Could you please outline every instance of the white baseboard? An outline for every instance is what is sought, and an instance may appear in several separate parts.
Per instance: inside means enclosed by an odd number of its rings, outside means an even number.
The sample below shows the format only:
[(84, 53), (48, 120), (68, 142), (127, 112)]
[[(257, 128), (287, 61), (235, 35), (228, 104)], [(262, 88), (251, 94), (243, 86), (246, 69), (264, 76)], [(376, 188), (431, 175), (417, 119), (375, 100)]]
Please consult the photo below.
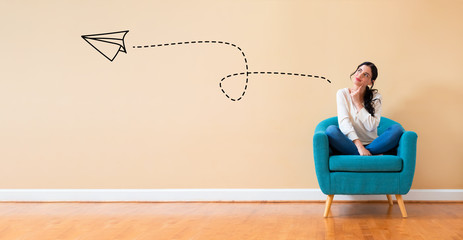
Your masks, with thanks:
[[(29, 202), (102, 202), (126, 201), (143, 202), (178, 202), (201, 201), (322, 201), (326, 200), (326, 196), (318, 189), (0, 189), (0, 201)], [(463, 201), (463, 189), (427, 189), (413, 190), (403, 197), (405, 201)], [(354, 201), (385, 200), (385, 196), (379, 195), (335, 195), (335, 201)]]

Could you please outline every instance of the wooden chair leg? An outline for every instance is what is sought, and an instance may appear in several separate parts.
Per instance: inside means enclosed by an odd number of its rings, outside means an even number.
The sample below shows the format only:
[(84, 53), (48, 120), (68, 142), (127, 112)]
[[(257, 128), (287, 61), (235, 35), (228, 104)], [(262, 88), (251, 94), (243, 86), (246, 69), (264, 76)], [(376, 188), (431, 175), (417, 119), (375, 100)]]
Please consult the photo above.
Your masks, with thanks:
[(391, 195), (386, 195), (388, 200), (389, 205), (392, 206), (393, 206), (393, 201)]
[(328, 195), (327, 198), (325, 208), (324, 216), (325, 218), (329, 216), (328, 215), (330, 211), (331, 206), (334, 196), (335, 195)]
[(403, 217), (406, 218), (408, 216), (406, 211), (404, 203), (402, 197), (402, 195), (397, 194), (396, 197), (397, 201)]

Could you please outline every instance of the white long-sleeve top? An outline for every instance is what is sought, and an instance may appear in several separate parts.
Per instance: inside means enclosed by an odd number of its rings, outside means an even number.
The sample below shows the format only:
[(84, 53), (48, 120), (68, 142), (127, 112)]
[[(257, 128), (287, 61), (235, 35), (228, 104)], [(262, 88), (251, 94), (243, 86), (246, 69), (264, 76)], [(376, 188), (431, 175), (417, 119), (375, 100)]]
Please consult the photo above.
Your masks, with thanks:
[(337, 106), (338, 122), (341, 132), (351, 140), (359, 139), (364, 146), (370, 143), (378, 137), (377, 130), (381, 116), (381, 104), (382, 96), (377, 92), (373, 94), (373, 106), (375, 110), (374, 117), (363, 107), (359, 112), (354, 104), (348, 88), (338, 90), (337, 95)]

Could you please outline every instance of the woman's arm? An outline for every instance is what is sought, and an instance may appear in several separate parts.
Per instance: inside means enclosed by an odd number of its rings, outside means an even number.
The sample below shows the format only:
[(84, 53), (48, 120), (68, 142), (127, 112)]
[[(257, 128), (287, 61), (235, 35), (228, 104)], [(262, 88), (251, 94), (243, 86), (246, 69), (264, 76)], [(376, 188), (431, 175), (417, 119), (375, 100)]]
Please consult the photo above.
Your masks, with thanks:
[(372, 103), (375, 110), (374, 116), (371, 115), (364, 107), (357, 112), (357, 118), (362, 122), (364, 126), (367, 131), (374, 131), (379, 125), (381, 117), (382, 108), (381, 103), (382, 99), (381, 95), (378, 92), (374, 98), (373, 97)]
[(358, 119), (362, 122), (364, 126), (367, 131), (374, 131), (378, 126), (380, 121), (381, 115), (381, 102), (382, 98), (380, 94), (376, 92), (372, 100), (373, 108), (374, 106), (375, 111), (373, 116), (365, 109), (364, 105), (359, 93), (361, 89), (358, 89), (358, 90), (351, 93), (352, 100), (357, 110), (356, 119)]
[(350, 112), (349, 103), (347, 98), (345, 94), (343, 93), (344, 89), (340, 89), (337, 93), (336, 100), (337, 98), (337, 108), (338, 124), (340, 129), (342, 133), (348, 137), (349, 139), (353, 141), (353, 140), (358, 139), (358, 137), (353, 126), (351, 122), (350, 116)]
[[(363, 145), (359, 139), (351, 122), (350, 115), (349, 101), (348, 99), (350, 96), (342, 92), (345, 90), (339, 90), (337, 93), (337, 102), (338, 122), (340, 130), (355, 144), (360, 155), (367, 156), (372, 155)], [(361, 110), (368, 112), (364, 109), (362, 103)], [(357, 103), (351, 102), (355, 105)], [(358, 110), (360, 108), (356, 106)]]

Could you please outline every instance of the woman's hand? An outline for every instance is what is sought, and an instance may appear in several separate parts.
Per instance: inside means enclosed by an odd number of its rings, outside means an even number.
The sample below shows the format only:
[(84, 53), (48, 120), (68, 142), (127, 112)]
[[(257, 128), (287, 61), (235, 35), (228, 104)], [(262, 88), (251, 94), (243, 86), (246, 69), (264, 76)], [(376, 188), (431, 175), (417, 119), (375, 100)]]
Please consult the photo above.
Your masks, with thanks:
[(356, 107), (358, 111), (362, 109), (363, 107), (363, 103), (362, 98), (360, 92), (362, 88), (358, 88), (357, 90), (353, 90), (351, 89), (350, 95), (351, 95), (353, 102)]
[(363, 156), (370, 156), (372, 155), (363, 145), (360, 141), (361, 140), (357, 139), (353, 141), (356, 146), (360, 155)]
[(370, 156), (372, 155), (366, 148), (362, 146), (363, 147), (358, 148), (359, 154), (362, 156)]

